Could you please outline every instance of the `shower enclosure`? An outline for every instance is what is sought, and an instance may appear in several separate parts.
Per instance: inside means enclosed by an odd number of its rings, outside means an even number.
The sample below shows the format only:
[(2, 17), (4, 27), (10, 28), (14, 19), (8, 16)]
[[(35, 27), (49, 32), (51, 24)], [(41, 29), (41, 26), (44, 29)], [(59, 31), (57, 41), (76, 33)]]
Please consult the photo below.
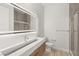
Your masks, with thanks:
[(79, 9), (79, 6), (78, 8), (79, 4), (73, 4), (75, 3), (69, 5), (69, 13), (70, 17), (69, 15), (70, 23), (70, 48), (69, 46), (70, 50), (70, 54), (74, 55), (75, 56), (79, 56), (79, 11), (78, 13)]

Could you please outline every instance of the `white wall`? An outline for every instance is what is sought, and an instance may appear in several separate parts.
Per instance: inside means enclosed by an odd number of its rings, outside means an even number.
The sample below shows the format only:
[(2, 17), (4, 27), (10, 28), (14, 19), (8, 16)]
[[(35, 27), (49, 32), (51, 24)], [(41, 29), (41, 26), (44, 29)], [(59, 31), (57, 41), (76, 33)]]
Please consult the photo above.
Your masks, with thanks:
[(67, 4), (61, 3), (63, 4), (59, 3), (61, 4), (57, 3), (53, 3), (51, 4), (44, 4), (45, 7), (44, 12), (45, 10), (44, 15), (44, 23), (45, 23), (44, 27), (45, 33), (44, 31), (45, 35), (46, 36), (47, 36), (49, 40), (52, 39), (56, 40), (55, 45), (57, 49), (64, 50), (69, 50), (69, 31), (68, 33), (69, 27), (69, 4)]
[(16, 3), (21, 6), (27, 10), (31, 11), (32, 12), (37, 15), (38, 19), (38, 36), (44, 36), (44, 9), (42, 5), (43, 4), (37, 3)]
[(4, 3), (0, 3), (0, 32), (2, 32), (6, 31), (4, 32), (9, 31), (13, 31), (14, 30), (13, 26), (14, 28), (13, 21), (14, 17), (13, 16), (13, 8), (9, 5)]
[(31, 33), (26, 33), (16, 34), (12, 34), (4, 35), (0, 35), (0, 50), (5, 49), (3, 48), (7, 48), (11, 46), (14, 46), (20, 43), (25, 42), (25, 40), (27, 40), (26, 36), (27, 37), (32, 39), (33, 37), (33, 40), (36, 36), (36, 32), (29, 32)]
[(5, 8), (4, 6), (0, 6), (0, 31), (9, 31), (9, 8)]

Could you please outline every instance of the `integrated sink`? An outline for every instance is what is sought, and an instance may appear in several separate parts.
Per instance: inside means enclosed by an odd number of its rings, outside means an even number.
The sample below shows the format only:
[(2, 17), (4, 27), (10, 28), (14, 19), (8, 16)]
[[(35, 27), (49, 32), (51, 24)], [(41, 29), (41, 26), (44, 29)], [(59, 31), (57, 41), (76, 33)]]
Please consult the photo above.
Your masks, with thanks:
[(4, 55), (5, 56), (6, 56), (22, 48), (38, 40), (36, 39), (31, 39), (27, 40), (23, 42), (17, 44), (4, 49), (0, 51), (0, 53)]

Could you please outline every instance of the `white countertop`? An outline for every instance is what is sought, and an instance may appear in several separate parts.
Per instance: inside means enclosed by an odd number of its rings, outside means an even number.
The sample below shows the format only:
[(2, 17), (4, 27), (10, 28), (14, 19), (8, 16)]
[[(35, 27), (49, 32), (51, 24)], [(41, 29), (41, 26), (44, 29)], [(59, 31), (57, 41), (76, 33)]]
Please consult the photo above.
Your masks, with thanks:
[(24, 47), (13, 53), (7, 56), (29, 56), (39, 47), (46, 41), (45, 37), (41, 37), (43, 38), (37, 38), (37, 41), (34, 42)]

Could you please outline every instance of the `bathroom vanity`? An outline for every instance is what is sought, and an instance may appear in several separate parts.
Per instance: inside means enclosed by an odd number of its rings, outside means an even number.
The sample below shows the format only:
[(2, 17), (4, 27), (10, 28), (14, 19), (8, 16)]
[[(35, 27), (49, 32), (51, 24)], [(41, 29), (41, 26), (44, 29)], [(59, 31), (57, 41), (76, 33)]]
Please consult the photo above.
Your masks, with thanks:
[(44, 54), (46, 45), (45, 44), (46, 40), (45, 37), (41, 37), (43, 38), (35, 38), (38, 39), (34, 42), (20, 49), (15, 52), (12, 52), (14, 53), (7, 55), (10, 56), (40, 56)]

